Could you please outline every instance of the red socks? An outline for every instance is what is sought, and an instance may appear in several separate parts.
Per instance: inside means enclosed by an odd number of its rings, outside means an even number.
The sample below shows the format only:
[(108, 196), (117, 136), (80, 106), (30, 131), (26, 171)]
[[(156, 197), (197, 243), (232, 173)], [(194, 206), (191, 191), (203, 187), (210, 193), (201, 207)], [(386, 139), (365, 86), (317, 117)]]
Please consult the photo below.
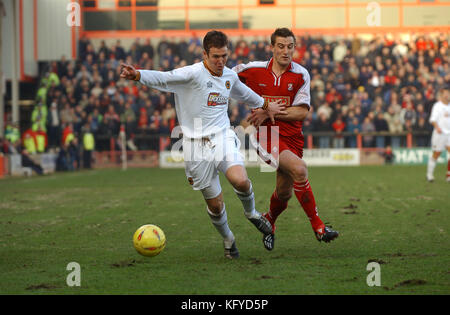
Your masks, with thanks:
[[(450, 157), (448, 157), (447, 173), (447, 180), (449, 180), (450, 178)], [(449, 155), (450, 155), (450, 153), (446, 153)]]
[[(319, 218), (315, 201), (314, 196), (312, 191), (308, 179), (306, 182), (302, 183), (295, 182), (293, 186), (295, 195), (303, 208), (310, 221), (312, 227), (314, 231), (324, 227), (324, 225), (321, 219)], [(288, 201), (281, 201), (278, 197), (276, 191), (271, 195), (270, 205), (270, 209), (266, 216), (267, 219), (269, 220), (273, 227), (273, 231), (275, 231), (275, 222), (280, 214), (286, 209), (288, 205)]]
[(270, 209), (267, 216), (266, 217), (272, 225), (273, 229), (273, 233), (275, 230), (275, 222), (278, 216), (286, 209), (288, 205), (288, 201), (281, 201), (278, 197), (276, 191), (272, 194), (270, 202)]
[(308, 180), (302, 183), (294, 182), (294, 192), (297, 198), (304, 210), (309, 219), (313, 229), (315, 231), (323, 227), (324, 224), (318, 215), (316, 204), (312, 190)]

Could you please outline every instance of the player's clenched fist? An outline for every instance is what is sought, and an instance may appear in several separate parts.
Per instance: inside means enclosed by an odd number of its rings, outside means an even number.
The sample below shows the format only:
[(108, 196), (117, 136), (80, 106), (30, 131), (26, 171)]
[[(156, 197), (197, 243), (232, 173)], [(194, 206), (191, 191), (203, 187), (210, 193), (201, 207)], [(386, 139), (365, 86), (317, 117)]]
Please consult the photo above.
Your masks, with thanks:
[(131, 65), (126, 64), (122, 63), (121, 66), (121, 72), (120, 77), (123, 78), (130, 80), (138, 80), (139, 72)]

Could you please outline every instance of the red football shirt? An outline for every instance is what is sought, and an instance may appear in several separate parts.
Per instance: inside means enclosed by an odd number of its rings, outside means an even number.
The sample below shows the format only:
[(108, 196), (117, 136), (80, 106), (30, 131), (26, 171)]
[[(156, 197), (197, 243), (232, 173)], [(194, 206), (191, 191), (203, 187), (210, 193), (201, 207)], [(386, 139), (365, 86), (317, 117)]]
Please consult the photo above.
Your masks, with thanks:
[[(276, 76), (272, 70), (273, 59), (263, 62), (258, 61), (245, 64), (240, 64), (232, 69), (238, 73), (239, 79), (259, 95), (270, 101), (273, 101), (281, 99), (287, 107), (305, 104), (310, 108), (310, 77), (308, 72), (304, 67), (292, 61), (287, 70), (280, 76)], [(274, 125), (270, 120), (266, 120), (263, 125), (268, 127), (273, 126), (278, 126), (280, 135), (285, 136), (302, 135), (302, 121), (286, 121), (276, 120)]]

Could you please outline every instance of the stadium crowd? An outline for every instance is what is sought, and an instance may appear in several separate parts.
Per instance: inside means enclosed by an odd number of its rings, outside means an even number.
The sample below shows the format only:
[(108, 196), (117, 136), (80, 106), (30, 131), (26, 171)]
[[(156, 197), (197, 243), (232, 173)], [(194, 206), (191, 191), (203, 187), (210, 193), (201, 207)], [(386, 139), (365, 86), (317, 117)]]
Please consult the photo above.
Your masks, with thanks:
[[(438, 89), (450, 83), (450, 53), (447, 34), (434, 35), (413, 35), (409, 41), (380, 36), (367, 40), (356, 37), (350, 39), (328, 40), (321, 36), (298, 35), (294, 61), (302, 65), (309, 71), (311, 78), (311, 101), (312, 107), (303, 127), (304, 133), (316, 132), (313, 145), (320, 148), (333, 147), (357, 147), (356, 134), (360, 132), (384, 132), (390, 135), (362, 135), (363, 147), (397, 147), (405, 144), (402, 132), (415, 132), (415, 146), (428, 146), (431, 128), (428, 119)], [(169, 136), (172, 129), (177, 123), (173, 95), (157, 91), (119, 78), (121, 61), (141, 68), (167, 71), (202, 60), (202, 47), (200, 38), (193, 37), (179, 40), (163, 38), (154, 46), (149, 39), (136, 39), (127, 50), (118, 39), (112, 46), (102, 41), (98, 48), (87, 38), (79, 39), (78, 60), (70, 61), (63, 58), (58, 61), (49, 62), (41, 79), (30, 127), (19, 136), (25, 146), (27, 139), (41, 137), (34, 141), (35, 151), (40, 152), (61, 147), (68, 152), (75, 152), (72, 158), (76, 160), (78, 151), (93, 150), (106, 150), (110, 148), (110, 138), (117, 138), (122, 127), (126, 131), (128, 148), (133, 149), (159, 149), (159, 135)], [(270, 43), (265, 39), (247, 40), (242, 36), (233, 43), (227, 66), (232, 67), (240, 63), (271, 59)], [(231, 102), (229, 113), (232, 126), (245, 125), (250, 110), (246, 105)], [(17, 127), (8, 126), (6, 137), (15, 133), (17, 138)], [(33, 151), (32, 144), (28, 151)]]

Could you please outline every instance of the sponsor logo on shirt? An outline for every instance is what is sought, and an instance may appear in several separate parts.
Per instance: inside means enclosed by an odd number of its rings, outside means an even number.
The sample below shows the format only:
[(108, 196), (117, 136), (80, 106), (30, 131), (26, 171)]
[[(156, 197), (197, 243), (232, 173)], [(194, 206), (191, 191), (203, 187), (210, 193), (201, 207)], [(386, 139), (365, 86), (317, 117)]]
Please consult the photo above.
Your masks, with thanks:
[(285, 106), (289, 106), (291, 105), (290, 101), (290, 97), (288, 96), (272, 96), (262, 95), (262, 97), (270, 102), (274, 102), (280, 100), (282, 100), (282, 104), (287, 105)]
[(208, 106), (214, 106), (223, 105), (227, 105), (228, 103), (228, 97), (227, 97), (220, 95), (220, 93), (213, 92), (209, 94), (208, 99)]

